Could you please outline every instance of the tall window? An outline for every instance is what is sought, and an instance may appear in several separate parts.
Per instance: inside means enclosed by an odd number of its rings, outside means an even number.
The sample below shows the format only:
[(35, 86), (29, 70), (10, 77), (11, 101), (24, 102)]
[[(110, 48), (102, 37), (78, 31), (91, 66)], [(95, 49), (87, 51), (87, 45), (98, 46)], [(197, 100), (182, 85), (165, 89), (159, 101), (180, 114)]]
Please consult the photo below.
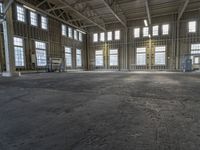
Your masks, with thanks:
[(192, 56), (191, 57), (193, 64), (199, 64), (200, 62), (200, 44), (192, 44), (191, 47), (191, 52)]
[(153, 26), (153, 36), (158, 36), (159, 32), (159, 26), (157, 25), (155, 26)]
[(62, 35), (65, 36), (67, 35), (67, 30), (66, 25), (62, 24)]
[(95, 64), (97, 67), (102, 66), (104, 65), (103, 58), (103, 50), (97, 50), (95, 53)]
[(191, 47), (191, 54), (200, 54), (200, 44), (192, 44)]
[(36, 52), (37, 66), (42, 67), (46, 66), (47, 65), (47, 61), (46, 48), (46, 43), (42, 42), (36, 42), (38, 41), (35, 42)]
[(148, 37), (149, 35), (149, 28), (148, 27), (144, 27), (143, 30), (143, 37)]
[(107, 39), (108, 41), (112, 41), (112, 31), (108, 31), (110, 32), (107, 32)]
[(16, 7), (17, 11), (17, 20), (20, 21), (25, 22), (25, 9), (21, 6), (17, 5)]
[(3, 13), (3, 6), (1, 2), (0, 5), (0, 13)]
[(136, 64), (139, 65), (146, 65), (146, 48), (137, 48), (136, 53)]
[(134, 31), (134, 36), (135, 38), (139, 38), (140, 36), (140, 28), (135, 28)]
[(120, 30), (116, 30), (118, 31), (115, 31), (115, 40), (120, 40)]
[(74, 39), (77, 40), (78, 40), (78, 35), (76, 30), (74, 30)]
[(36, 26), (38, 26), (38, 18), (36, 13), (32, 12), (30, 12), (30, 19), (31, 25)]
[(103, 32), (101, 33), (100, 34), (100, 41), (103, 42), (105, 41), (105, 33)]
[(193, 64), (200, 64), (200, 57), (199, 56), (197, 57), (193, 57)]
[(80, 31), (79, 34), (79, 41), (83, 41), (83, 35)]
[(66, 66), (68, 67), (72, 67), (72, 49), (68, 47), (65, 47), (65, 56)]
[(110, 49), (110, 66), (118, 66), (118, 49)]
[(72, 38), (73, 34), (73, 31), (71, 27), (68, 27), (68, 37), (71, 38)]
[(163, 25), (162, 26), (162, 34), (164, 35), (168, 35), (169, 33), (169, 24), (165, 24)]
[(98, 42), (98, 33), (94, 33), (93, 36), (93, 42)]
[(195, 33), (197, 29), (197, 22), (195, 21), (191, 21), (188, 23), (189, 29), (189, 33)]
[(15, 66), (18, 67), (23, 67), (25, 65), (24, 60), (24, 50), (23, 39), (21, 38), (14, 37), (14, 45), (15, 59)]
[(165, 65), (166, 63), (166, 47), (164, 46), (158, 46), (160, 47), (155, 47), (155, 65)]
[(80, 49), (76, 49), (76, 66), (78, 67), (82, 67), (82, 57), (81, 50)]
[(41, 16), (41, 28), (47, 30), (48, 28), (48, 22), (47, 17)]

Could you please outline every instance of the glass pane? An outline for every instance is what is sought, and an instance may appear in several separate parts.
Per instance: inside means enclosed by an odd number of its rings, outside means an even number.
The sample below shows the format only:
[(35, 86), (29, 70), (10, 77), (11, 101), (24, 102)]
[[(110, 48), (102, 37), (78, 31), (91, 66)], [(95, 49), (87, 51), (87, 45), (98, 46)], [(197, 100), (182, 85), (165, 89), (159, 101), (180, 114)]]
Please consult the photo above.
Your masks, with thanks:
[(72, 38), (73, 33), (72, 32), (72, 28), (68, 27), (68, 37)]
[(158, 36), (159, 28), (158, 24), (157, 26), (153, 26), (153, 36)]
[(112, 32), (107, 32), (107, 40), (110, 41), (112, 40)]
[(31, 25), (36, 26), (37, 26), (38, 21), (37, 18), (37, 14), (33, 12), (30, 12), (30, 15)]
[(166, 24), (162, 26), (162, 30), (164, 31), (162, 31), (163, 35), (168, 35), (169, 33), (169, 24)]
[(118, 50), (116, 49), (111, 49), (110, 51), (110, 55), (114, 54), (118, 54)]
[(149, 28), (148, 27), (144, 27), (143, 30), (143, 36), (145, 37), (149, 36)]
[(79, 32), (79, 41), (83, 41), (83, 36), (81, 32)]
[(46, 43), (42, 42), (35, 42), (35, 45), (37, 49), (42, 49), (46, 50)]
[(146, 53), (140, 53), (142, 54), (137, 54), (137, 65), (146, 65)]
[(137, 48), (136, 53), (136, 64), (139, 65), (146, 65), (146, 48)]
[(118, 55), (110, 55), (110, 66), (117, 66), (118, 64)]
[(66, 31), (67, 33), (66, 29), (66, 25), (62, 25), (62, 35), (65, 36), (66, 36)]
[(162, 47), (157, 47), (155, 48), (155, 52), (163, 52), (164, 51), (165, 53), (166, 47), (164, 46), (160, 46)]
[(14, 45), (17, 46), (23, 46), (23, 39), (21, 38), (14, 37)]
[(120, 31), (118, 30), (116, 31), (115, 32), (115, 40), (120, 40)]
[(134, 31), (134, 36), (135, 38), (139, 38), (140, 36), (140, 28), (135, 28)]
[(196, 32), (196, 21), (192, 21), (190, 22), (189, 23), (189, 32)]
[(82, 60), (81, 51), (82, 50), (78, 49), (76, 51), (76, 63), (77, 67), (81, 67), (82, 65)]
[(65, 54), (66, 61), (66, 65), (70, 67), (72, 66), (72, 55), (68, 53)]
[(158, 52), (160, 53), (155, 53), (155, 64), (158, 65), (165, 65), (165, 61), (166, 57), (165, 59), (166, 55), (165, 57), (165, 52)]
[(24, 66), (24, 49), (21, 47), (14, 47), (15, 55), (15, 64), (17, 67), (21, 67)]
[(77, 36), (77, 32), (78, 31), (74, 30), (74, 39), (77, 40), (78, 39)]
[(95, 33), (93, 35), (93, 42), (98, 42), (98, 35), (99, 34)]
[(46, 66), (47, 64), (46, 52), (47, 51), (43, 50), (36, 49), (36, 53), (37, 63), (38, 66)]
[(118, 66), (118, 49), (110, 49), (110, 66)]
[(96, 64), (95, 62), (96, 66), (103, 66), (104, 62), (103, 64), (103, 50), (97, 50), (95, 53), (95, 60)]
[(48, 25), (47, 20), (47, 18), (43, 16), (41, 16), (41, 25), (42, 29), (47, 29)]
[(21, 6), (17, 6), (17, 20), (20, 21), (25, 22), (25, 9)]
[(100, 41), (103, 42), (105, 41), (105, 33), (103, 32), (104, 33), (100, 33)]

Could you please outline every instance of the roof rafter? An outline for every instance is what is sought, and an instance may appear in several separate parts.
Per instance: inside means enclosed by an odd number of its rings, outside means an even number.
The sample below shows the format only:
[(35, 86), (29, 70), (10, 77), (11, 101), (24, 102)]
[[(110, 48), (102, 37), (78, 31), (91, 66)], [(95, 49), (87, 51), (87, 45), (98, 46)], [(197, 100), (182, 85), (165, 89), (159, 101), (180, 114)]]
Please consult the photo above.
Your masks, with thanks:
[(147, 14), (149, 24), (150, 26), (152, 22), (151, 15), (149, 5), (149, 4), (148, 0), (145, 0), (145, 6)]
[(63, 5), (68, 6), (68, 8), (74, 12), (81, 17), (93, 24), (101, 29), (101, 30), (106, 31), (106, 28), (104, 26), (100, 25), (94, 21), (90, 19), (86, 16), (84, 15), (80, 12), (68, 4), (66, 1), (59, 0), (57, 0), (63, 4)]
[(47, 0), (43, 0), (43, 1), (39, 3), (36, 7), (40, 7), (42, 5), (46, 2), (47, 2)]
[(11, 6), (14, 1), (15, 0), (9, 0), (8, 4), (6, 5), (3, 11), (5, 11), (2, 13), (6, 14), (8, 10)]
[(180, 20), (188, 5), (190, 1), (191, 0), (185, 0), (185, 2), (182, 8), (179, 9), (178, 16), (178, 20)]
[(69, 6), (56, 6), (58, 7), (54, 7), (47, 10), (46, 11), (50, 12), (55, 10), (64, 9), (68, 7)]
[(126, 29), (127, 27), (126, 19), (125, 21), (118, 16), (118, 15), (111, 7), (105, 0), (101, 0), (107, 8), (114, 16)]
[(18, 2), (25, 5), (38, 11), (39, 12), (51, 17), (64, 23), (65, 23), (70, 26), (80, 30), (84, 32), (87, 32), (82, 28), (80, 27), (70, 23), (63, 19), (48, 12), (35, 6), (34, 5), (27, 2), (23, 0), (15, 0)]
[(3, 13), (0, 14), (0, 22), (1, 24), (4, 20), (7, 13), (9, 9), (12, 5), (14, 1), (15, 0), (9, 0), (7, 5), (3, 8)]

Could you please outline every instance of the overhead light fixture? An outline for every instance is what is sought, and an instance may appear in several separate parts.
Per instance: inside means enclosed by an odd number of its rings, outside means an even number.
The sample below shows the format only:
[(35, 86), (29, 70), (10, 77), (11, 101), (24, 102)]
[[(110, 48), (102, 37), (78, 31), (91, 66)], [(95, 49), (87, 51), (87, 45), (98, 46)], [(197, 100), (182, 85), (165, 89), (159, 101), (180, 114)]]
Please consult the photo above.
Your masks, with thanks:
[(37, 10), (33, 10), (35, 9), (29, 7), (25, 5), (23, 5), (23, 7), (34, 12)]
[(151, 34), (149, 34), (149, 38), (151, 38)]
[(85, 34), (87, 33), (78, 29), (77, 30), (77, 31), (83, 34)]
[(147, 27), (148, 25), (148, 23), (146, 19), (144, 21), (145, 26)]

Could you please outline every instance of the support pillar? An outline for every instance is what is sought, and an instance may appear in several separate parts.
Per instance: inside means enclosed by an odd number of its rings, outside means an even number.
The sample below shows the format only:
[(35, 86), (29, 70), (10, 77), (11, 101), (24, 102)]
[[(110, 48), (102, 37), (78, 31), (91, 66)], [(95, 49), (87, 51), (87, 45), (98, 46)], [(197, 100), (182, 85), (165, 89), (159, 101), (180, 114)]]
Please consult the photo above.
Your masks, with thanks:
[(149, 39), (149, 70), (152, 70), (152, 40), (150, 36)]
[(176, 42), (176, 70), (179, 70), (180, 68), (180, 44), (179, 46), (180, 42), (179, 44), (180, 40), (180, 20), (177, 20), (177, 29)]
[[(13, 37), (14, 33), (13, 22), (12, 11), (12, 7), (10, 7), (7, 12), (5, 16), (5, 20), (3, 22), (3, 30), (4, 40), (5, 54), (6, 70), (6, 72), (3, 72), (2, 76), (9, 77), (14, 76), (12, 75), (16, 75), (15, 61), (14, 54), (14, 50)], [(9, 2), (9, 0), (5, 0), (4, 3), (3, 7), (5, 8), (5, 7)]]
[(125, 70), (129, 70), (129, 63), (128, 50), (128, 28), (125, 28), (125, 61), (122, 63), (126, 63), (125, 64), (123, 69)]

